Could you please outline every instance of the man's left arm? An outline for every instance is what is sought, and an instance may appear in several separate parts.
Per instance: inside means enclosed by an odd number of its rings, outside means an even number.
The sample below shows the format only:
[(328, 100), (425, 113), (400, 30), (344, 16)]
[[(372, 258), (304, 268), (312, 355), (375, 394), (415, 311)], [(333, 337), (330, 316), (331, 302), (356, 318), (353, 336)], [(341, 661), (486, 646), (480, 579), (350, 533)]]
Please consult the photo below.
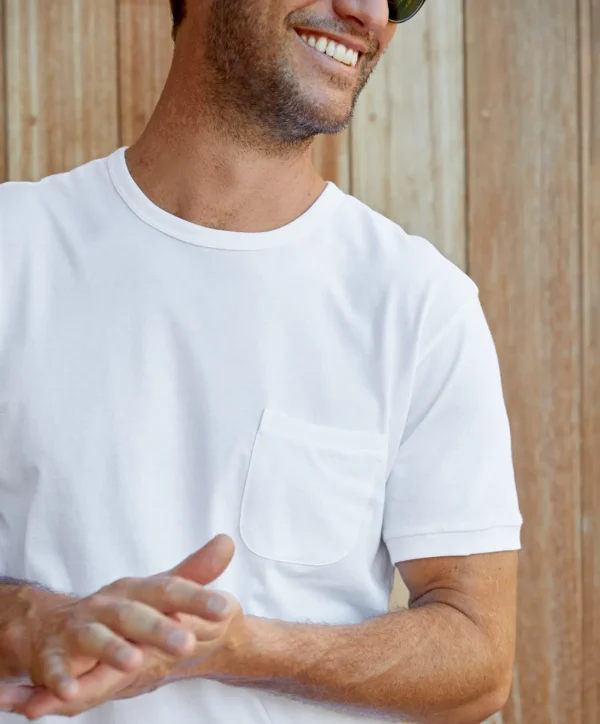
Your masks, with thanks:
[(409, 610), (391, 613), (356, 625), (294, 624), (248, 617), (240, 645), (214, 662), (218, 671), (204, 673), (202, 664), (187, 667), (184, 676), (200, 675), (230, 684), (259, 689), (346, 708), (349, 713), (435, 724), (476, 724), (503, 707), (509, 694), (514, 656), (517, 553), (509, 552), (460, 557), (427, 559), (399, 564), (398, 568), (411, 593)]

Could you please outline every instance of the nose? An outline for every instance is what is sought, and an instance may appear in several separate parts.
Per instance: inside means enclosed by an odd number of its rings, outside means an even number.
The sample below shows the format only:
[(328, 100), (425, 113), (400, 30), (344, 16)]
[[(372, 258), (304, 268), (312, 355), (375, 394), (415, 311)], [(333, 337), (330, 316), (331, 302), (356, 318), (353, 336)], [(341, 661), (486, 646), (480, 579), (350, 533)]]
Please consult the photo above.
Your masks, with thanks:
[(366, 30), (372, 32), (380, 32), (387, 27), (389, 20), (389, 8), (387, 0), (333, 0), (333, 9), (341, 18), (352, 21), (361, 26)]

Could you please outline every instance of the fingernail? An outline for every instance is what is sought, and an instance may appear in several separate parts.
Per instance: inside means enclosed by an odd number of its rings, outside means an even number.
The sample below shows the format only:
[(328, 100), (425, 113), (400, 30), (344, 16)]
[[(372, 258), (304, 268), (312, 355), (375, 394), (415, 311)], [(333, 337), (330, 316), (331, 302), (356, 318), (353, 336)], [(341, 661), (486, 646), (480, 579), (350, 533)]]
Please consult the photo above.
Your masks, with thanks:
[(68, 678), (66, 678), (61, 680), (58, 686), (59, 692), (61, 697), (68, 698), (72, 698), (76, 696), (78, 692), (78, 686), (77, 682)]
[(124, 664), (128, 664), (132, 662), (134, 658), (136, 653), (134, 650), (127, 648), (121, 648), (116, 652), (115, 657), (117, 663)]
[(220, 595), (216, 594), (209, 597), (207, 604), (207, 608), (209, 612), (216, 614), (224, 614), (228, 610), (229, 606), (229, 601), (224, 597)]
[(189, 637), (187, 633), (180, 630), (176, 630), (168, 635), (167, 643), (169, 647), (179, 649), (187, 643)]

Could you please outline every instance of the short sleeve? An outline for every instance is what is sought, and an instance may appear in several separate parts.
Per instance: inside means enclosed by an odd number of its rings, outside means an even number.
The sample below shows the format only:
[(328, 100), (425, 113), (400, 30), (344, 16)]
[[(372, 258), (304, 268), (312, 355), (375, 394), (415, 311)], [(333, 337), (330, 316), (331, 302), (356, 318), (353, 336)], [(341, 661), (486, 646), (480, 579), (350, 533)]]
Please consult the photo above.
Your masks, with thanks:
[(479, 300), (476, 296), (459, 310), (440, 335), (424, 350), (416, 368), (407, 422), (386, 488), (383, 536), (393, 562), (440, 556), (458, 556), (519, 549), (522, 519), (519, 510), (513, 467), (510, 430), (502, 389), (498, 359), (494, 343)]

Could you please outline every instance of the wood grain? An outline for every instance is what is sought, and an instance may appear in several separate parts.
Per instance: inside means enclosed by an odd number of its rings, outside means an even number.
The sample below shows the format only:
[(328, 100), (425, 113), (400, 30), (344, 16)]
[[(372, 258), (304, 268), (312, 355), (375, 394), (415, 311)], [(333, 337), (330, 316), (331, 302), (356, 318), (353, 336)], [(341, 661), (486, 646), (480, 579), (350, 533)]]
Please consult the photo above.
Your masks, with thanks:
[(583, 662), (583, 724), (598, 724), (600, 720), (600, 396), (600, 260), (600, 0), (581, 0), (581, 22), (582, 133), (583, 225), (583, 367), (583, 522), (582, 529), (583, 551)]
[(557, 0), (522, 0), (518, 3), (466, 1), (466, 47), (469, 226), (469, 261), (498, 345), (512, 427), (516, 470), (525, 525), (521, 560), (519, 634), (514, 691), (503, 720), (508, 724), (582, 724), (582, 627), (581, 524), (580, 259), (580, 200), (578, 107), (578, 26), (574, 3)]
[(313, 163), (323, 178), (333, 182), (348, 194), (352, 192), (350, 173), (350, 130), (335, 136), (320, 136), (316, 138), (313, 147)]
[[(322, 175), (402, 225), (407, 231), (427, 237), (476, 279), (499, 350), (512, 425), (516, 468), (525, 523), (520, 578), (519, 642), (512, 697), (504, 714), (493, 717), (487, 724), (596, 724), (600, 723), (600, 353), (600, 0), (522, 0), (518, 3), (465, 0), (464, 16), (462, 0), (429, 1), (422, 15), (398, 30), (395, 40), (361, 98), (349, 132), (315, 139), (314, 160)], [(117, 146), (133, 144), (147, 123), (166, 79), (173, 51), (168, 0), (0, 0), (0, 179), (37, 179), (107, 154)], [(390, 606), (406, 606), (407, 591), (398, 581)]]
[(466, 258), (463, 25), (462, 0), (445, 0), (426, 4), (422, 13), (409, 23), (400, 26), (387, 52), (360, 99), (352, 129), (352, 191), (366, 203), (403, 226), (408, 232), (425, 236), (458, 265), (464, 268)]
[(163, 88), (171, 65), (174, 46), (171, 36), (172, 21), (168, 2), (164, 0), (146, 0), (142, 3), (137, 0), (119, 0), (119, 68), (120, 144), (129, 146), (139, 138), (153, 111)]
[(117, 146), (116, 48), (115, 0), (5, 0), (8, 32), (6, 57), (8, 84), (7, 104), (8, 108), (9, 177), (14, 180), (37, 179), (46, 175), (70, 169), (89, 160), (106, 155)]
[[(370, 80), (358, 103), (351, 129), (351, 192), (371, 207), (400, 224), (406, 231), (426, 237), (459, 266), (466, 266), (464, 101), (463, 24), (462, 0), (445, 0), (440, 3), (428, 3), (420, 15), (405, 26), (400, 26), (386, 54)], [(409, 593), (397, 574), (389, 607), (393, 609), (406, 607)]]

